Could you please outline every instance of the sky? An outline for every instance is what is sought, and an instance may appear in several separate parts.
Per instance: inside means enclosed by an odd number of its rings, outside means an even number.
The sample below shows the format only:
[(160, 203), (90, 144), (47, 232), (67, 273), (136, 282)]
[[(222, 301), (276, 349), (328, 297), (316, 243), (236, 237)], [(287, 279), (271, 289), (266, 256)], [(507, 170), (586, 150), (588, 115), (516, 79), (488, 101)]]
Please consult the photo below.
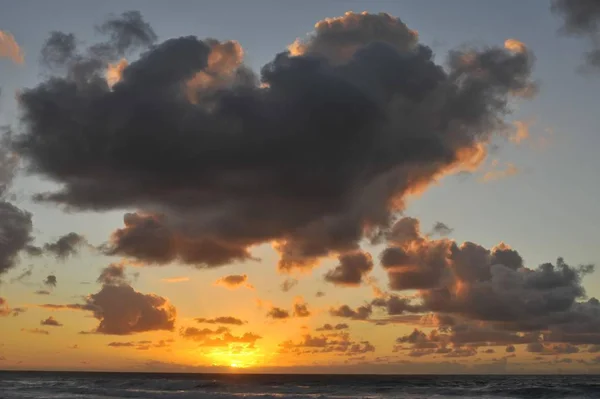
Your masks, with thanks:
[(0, 0), (0, 124), (4, 126), (0, 149), (0, 369), (228, 372), (455, 373), (600, 372), (600, 276), (593, 271), (600, 258), (597, 242), (600, 214), (597, 210), (600, 137), (597, 110), (600, 76), (600, 3), (594, 0), (517, 1), (439, 0), (405, 1), (180, 1), (175, 5), (166, 2), (57, 0), (50, 2)]

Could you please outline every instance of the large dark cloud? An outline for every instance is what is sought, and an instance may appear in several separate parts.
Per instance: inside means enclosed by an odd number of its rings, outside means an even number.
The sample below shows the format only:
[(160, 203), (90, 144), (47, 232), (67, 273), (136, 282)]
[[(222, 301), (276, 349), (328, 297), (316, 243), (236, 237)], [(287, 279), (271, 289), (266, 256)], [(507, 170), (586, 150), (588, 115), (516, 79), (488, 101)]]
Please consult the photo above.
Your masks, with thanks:
[(592, 41), (593, 49), (585, 54), (585, 60), (588, 65), (596, 69), (600, 68), (600, 3), (596, 0), (552, 0), (552, 10), (563, 18), (563, 32), (569, 35), (587, 37)]
[[(262, 68), (260, 79), (242, 64), (243, 49), (235, 42), (202, 41), (192, 36), (170, 39), (152, 46), (156, 35), (137, 13), (126, 13), (101, 27), (110, 40), (83, 50), (70, 35), (54, 33), (43, 50), (43, 59), (52, 61), (54, 73), (37, 86), (23, 91), (20, 101), (24, 131), (14, 139), (14, 147), (27, 163), (29, 172), (52, 179), (61, 185), (57, 191), (37, 194), (36, 198), (79, 210), (140, 209), (125, 216), (125, 227), (117, 231), (105, 248), (106, 253), (134, 257), (148, 263), (184, 262), (205, 268), (250, 258), (251, 246), (275, 241), (282, 269), (313, 265), (321, 256), (354, 251), (365, 234), (387, 226), (393, 213), (403, 208), (405, 195), (420, 190), (447, 173), (477, 166), (485, 157), (485, 147), (494, 132), (500, 130), (510, 97), (531, 92), (532, 54), (523, 46), (475, 48), (451, 51), (446, 68), (436, 64), (431, 50), (418, 42), (417, 34), (398, 19), (385, 14), (352, 14), (320, 22), (314, 35), (299, 41)], [(146, 47), (140, 58), (128, 64), (119, 58)]]

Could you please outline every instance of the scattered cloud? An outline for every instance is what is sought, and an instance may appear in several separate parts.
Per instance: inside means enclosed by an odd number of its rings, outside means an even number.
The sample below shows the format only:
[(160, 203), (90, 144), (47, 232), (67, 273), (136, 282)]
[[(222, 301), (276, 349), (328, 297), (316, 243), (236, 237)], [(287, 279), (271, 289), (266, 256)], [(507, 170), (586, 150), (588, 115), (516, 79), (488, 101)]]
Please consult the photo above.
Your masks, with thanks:
[(35, 329), (21, 329), (21, 332), (24, 332), (33, 334), (44, 335), (48, 335), (50, 334), (49, 331), (37, 328), (33, 328)]
[(282, 292), (287, 292), (289, 291), (299, 283), (299, 280), (294, 278), (286, 278), (282, 283), (280, 287)]
[(492, 169), (484, 174), (481, 178), (481, 182), (489, 182), (509, 177), (514, 176), (520, 173), (520, 171), (515, 165), (511, 163), (507, 163), (503, 169), (499, 169), (500, 165), (498, 161), (494, 160), (491, 164)]
[(344, 323), (339, 323), (335, 325), (332, 325), (327, 323), (322, 326), (316, 329), (317, 332), (330, 331), (336, 331), (349, 329), (348, 325)]
[(100, 334), (115, 335), (126, 335), (150, 331), (162, 330), (174, 331), (176, 316), (176, 309), (166, 298), (153, 294), (145, 294), (137, 291), (129, 285), (129, 282), (123, 279), (123, 268), (118, 265), (112, 264), (103, 270), (99, 278), (103, 285), (99, 292), (85, 297), (83, 304), (69, 304), (63, 305), (49, 304), (39, 305), (43, 308), (57, 310), (74, 310), (91, 311), (94, 318), (98, 320), (100, 324), (91, 332)]
[(592, 45), (592, 49), (584, 55), (585, 62), (588, 69), (593, 70), (600, 70), (600, 41), (598, 40), (600, 33), (600, 4), (595, 0), (552, 0), (551, 10), (563, 19), (562, 33), (576, 37), (585, 37), (589, 38)]
[(338, 286), (359, 286), (366, 276), (373, 268), (373, 263), (371, 255), (365, 252), (358, 251), (343, 254), (338, 257), (339, 265), (325, 274), (324, 278), (325, 280)]
[(222, 286), (229, 289), (236, 289), (241, 287), (245, 287), (251, 289), (255, 288), (252, 285), (248, 283), (248, 277), (245, 273), (244, 275), (231, 275), (225, 276), (215, 281), (214, 285), (218, 286)]
[(57, 279), (55, 275), (49, 275), (44, 279), (43, 284), (51, 288), (55, 288), (57, 284)]
[(58, 238), (55, 242), (46, 243), (43, 248), (46, 252), (53, 254), (57, 259), (63, 260), (68, 258), (77, 254), (80, 246), (87, 244), (85, 237), (73, 232), (72, 232)]
[(15, 39), (13, 35), (8, 32), (0, 31), (0, 57), (6, 57), (10, 59), (17, 64), (24, 64), (24, 57), (21, 49)]
[(56, 320), (54, 317), (51, 316), (41, 321), (40, 324), (44, 326), (48, 326), (59, 327), (63, 326), (63, 324)]
[(18, 308), (13, 308), (9, 307), (8, 303), (5, 298), (0, 297), (0, 317), (12, 316), (14, 317), (19, 316), (19, 315), (27, 310), (26, 308), (16, 307)]
[(268, 312), (266, 316), (273, 319), (279, 320), (286, 319), (290, 317), (290, 313), (286, 310), (278, 307), (272, 307)]
[(217, 317), (212, 319), (202, 318), (196, 318), (195, 321), (199, 323), (214, 324), (218, 324), (237, 325), (237, 326), (245, 324), (246, 322), (238, 318), (230, 316), (223, 316), (221, 317)]
[(329, 312), (331, 316), (338, 317), (348, 318), (356, 320), (366, 320), (371, 315), (372, 311), (372, 307), (369, 305), (364, 305), (359, 307), (355, 309), (350, 308), (348, 305), (343, 305), (336, 308), (331, 308)]

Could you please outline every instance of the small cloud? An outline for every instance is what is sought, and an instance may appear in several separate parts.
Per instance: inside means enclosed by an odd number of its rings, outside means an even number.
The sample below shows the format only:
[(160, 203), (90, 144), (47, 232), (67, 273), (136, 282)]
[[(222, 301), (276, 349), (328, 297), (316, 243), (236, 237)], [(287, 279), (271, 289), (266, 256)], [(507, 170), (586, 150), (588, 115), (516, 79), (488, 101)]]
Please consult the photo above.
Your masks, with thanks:
[(266, 316), (273, 319), (277, 319), (281, 320), (282, 319), (286, 319), (290, 317), (290, 315), (288, 311), (284, 309), (276, 307), (273, 307), (267, 314)]
[(245, 286), (246, 288), (253, 289), (254, 287), (248, 283), (248, 277), (245, 273), (244, 275), (231, 275), (225, 276), (215, 281), (214, 286), (222, 286), (229, 289), (236, 289)]
[(25, 332), (33, 334), (48, 335), (50, 334), (49, 331), (37, 328), (33, 329), (21, 329), (22, 332)]
[(293, 312), (295, 317), (308, 317), (312, 314), (311, 313), (308, 308), (308, 304), (300, 297), (296, 299), (296, 303), (294, 305), (294, 310)]
[(283, 292), (287, 292), (289, 291), (298, 284), (299, 280), (298, 280), (294, 278), (286, 278), (288, 279), (284, 280), (280, 287)]
[(507, 163), (505, 169), (497, 169), (499, 165), (498, 161), (492, 161), (492, 170), (486, 172), (480, 180), (482, 182), (488, 182), (498, 180), (509, 177), (517, 175), (520, 171), (515, 165), (511, 163)]
[(51, 316), (46, 319), (41, 321), (40, 323), (41, 325), (58, 327), (63, 326), (63, 325)]
[(6, 57), (10, 59), (17, 64), (24, 64), (24, 57), (21, 49), (12, 34), (0, 30), (0, 57)]
[(323, 297), (326, 295), (325, 292), (320, 291), (316, 291), (318, 292), (314, 295), (318, 298)]
[(167, 283), (177, 283), (190, 281), (190, 278), (188, 277), (173, 277), (171, 278), (164, 278), (160, 280)]
[(49, 291), (45, 290), (38, 290), (34, 292), (34, 294), (39, 295), (50, 295), (51, 293)]
[(436, 234), (442, 236), (446, 236), (450, 235), (453, 231), (454, 229), (451, 228), (444, 223), (437, 221), (432, 229), (432, 234)]
[(509, 136), (509, 140), (513, 143), (517, 145), (521, 143), (530, 137), (529, 128), (531, 124), (530, 122), (520, 121), (515, 121), (514, 123), (515, 127), (515, 131)]
[(136, 343), (132, 342), (112, 342), (108, 344), (109, 347), (113, 347), (117, 348), (122, 347), (134, 347)]
[(73, 232), (63, 235), (55, 241), (45, 244), (43, 248), (45, 252), (53, 254), (57, 259), (64, 260), (68, 258), (77, 254), (79, 249), (82, 245), (87, 244), (86, 240), (83, 236)]
[(44, 281), (42, 282), (46, 285), (53, 288), (56, 287), (57, 284), (57, 280), (56, 276), (52, 275), (48, 275)]

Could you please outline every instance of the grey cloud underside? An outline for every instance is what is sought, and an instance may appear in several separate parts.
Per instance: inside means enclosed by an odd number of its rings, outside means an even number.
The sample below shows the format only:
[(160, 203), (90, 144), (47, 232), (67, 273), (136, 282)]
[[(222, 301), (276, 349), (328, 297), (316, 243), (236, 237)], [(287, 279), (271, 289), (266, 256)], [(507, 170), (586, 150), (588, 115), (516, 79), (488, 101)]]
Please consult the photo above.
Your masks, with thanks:
[[(324, 255), (355, 250), (364, 235), (364, 226), (386, 227), (394, 210), (403, 207), (398, 200), (409, 190), (432, 180), (437, 174), (457, 162), (460, 153), (486, 142), (494, 130), (501, 127), (509, 96), (529, 88), (533, 58), (530, 52), (512, 52), (496, 47), (451, 52), (447, 69), (434, 63), (431, 49), (416, 42), (416, 36), (398, 19), (382, 14), (357, 17), (360, 23), (347, 32), (343, 29), (331, 35), (325, 28), (304, 43), (305, 55), (293, 56), (283, 52), (262, 68), (260, 78), (241, 65), (219, 89), (198, 87), (199, 102), (190, 101), (185, 83), (201, 72), (209, 70), (209, 57), (218, 42), (200, 40), (192, 36), (170, 39), (152, 46), (151, 28), (133, 14), (124, 14), (103, 28), (111, 39), (101, 45), (82, 50), (55, 32), (43, 50), (43, 58), (53, 60), (55, 74), (33, 88), (24, 90), (20, 100), (24, 130), (14, 141), (14, 147), (27, 162), (29, 172), (47, 177), (61, 184), (59, 191), (37, 194), (37, 200), (56, 202), (78, 210), (139, 209), (143, 212), (128, 216), (105, 249), (112, 254), (131, 256), (149, 263), (165, 264), (175, 260), (205, 268), (250, 258), (248, 246), (278, 240), (281, 269), (308, 265)], [(111, 88), (103, 77), (107, 64), (146, 45), (147, 50), (124, 69), (121, 80)], [(345, 47), (343, 53), (323, 55), (320, 48)]]
[(89, 333), (112, 335), (126, 335), (159, 330), (174, 331), (177, 312), (175, 307), (171, 305), (166, 298), (153, 294), (146, 294), (136, 291), (129, 283), (125, 275), (124, 266), (112, 264), (102, 270), (97, 281), (103, 284), (99, 292), (86, 296), (82, 303), (77, 303), (61, 305), (57, 304), (44, 304), (39, 307), (52, 310), (65, 309), (92, 312), (92, 316), (98, 320), (98, 326)]
[(32, 244), (33, 240), (32, 234), (33, 228), (32, 215), (28, 212), (19, 208), (10, 201), (10, 195), (9, 191), (18, 167), (18, 158), (14, 156), (9, 146), (10, 132), (0, 132), (0, 275), (15, 267), (19, 261), (19, 256), (22, 251), (26, 251), (30, 248), (34, 248)]
[(563, 22), (562, 32), (566, 34), (573, 36), (589, 38), (592, 44), (592, 50), (584, 54), (584, 59), (587, 65), (599, 71), (600, 71), (600, 3), (596, 0), (552, 0), (551, 10), (562, 18)]
[[(335, 316), (386, 324), (401, 316), (414, 323), (413, 316), (420, 317), (418, 323), (426, 327), (435, 327), (437, 332), (444, 333), (443, 346), (438, 341), (424, 340), (426, 347), (409, 347), (415, 356), (431, 355), (445, 353), (449, 356), (458, 355), (453, 351), (446, 352), (450, 344), (457, 348), (463, 345), (499, 345), (534, 344), (543, 348), (544, 353), (554, 353), (563, 349), (563, 344), (580, 345), (594, 345), (600, 343), (600, 302), (594, 298), (587, 298), (582, 282), (585, 277), (594, 271), (594, 265), (571, 266), (559, 258), (556, 263), (545, 263), (536, 268), (527, 268), (518, 252), (502, 243), (491, 249), (469, 242), (460, 245), (449, 239), (433, 239), (421, 233), (419, 221), (409, 217), (398, 220), (385, 234), (389, 246), (382, 252), (381, 263), (388, 273), (390, 290), (397, 291), (417, 290), (415, 295), (386, 294), (356, 309), (344, 305), (329, 311)], [(377, 316), (382, 312), (392, 317), (386, 320)]]
[(56, 258), (61, 259), (65, 259), (69, 257), (77, 254), (80, 246), (86, 243), (85, 238), (77, 233), (72, 232), (58, 238), (55, 242), (50, 242), (45, 244), (43, 248), (46, 252), (53, 254)]

